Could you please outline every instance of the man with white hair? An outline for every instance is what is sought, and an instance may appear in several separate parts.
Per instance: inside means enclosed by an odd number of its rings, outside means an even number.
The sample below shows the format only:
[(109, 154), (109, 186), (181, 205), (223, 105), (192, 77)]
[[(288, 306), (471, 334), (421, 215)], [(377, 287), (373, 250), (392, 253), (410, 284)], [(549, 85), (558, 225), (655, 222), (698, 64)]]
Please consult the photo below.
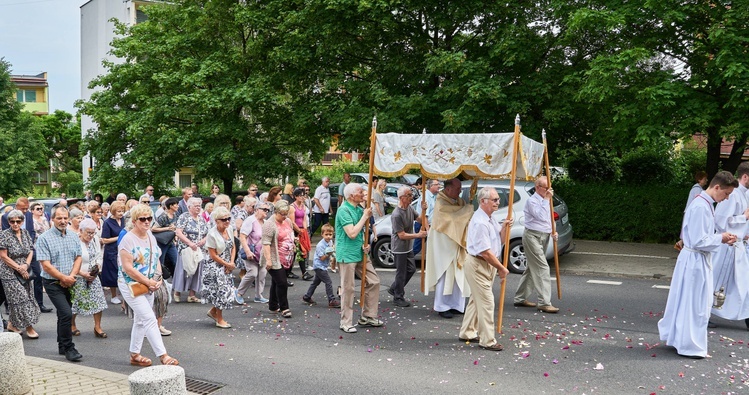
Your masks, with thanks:
[(366, 279), (364, 308), (357, 325), (364, 326), (380, 327), (385, 323), (377, 318), (378, 313), (380, 280), (371, 262), (366, 262), (366, 268), (363, 267), (364, 255), (369, 252), (369, 245), (364, 245), (364, 228), (371, 215), (371, 208), (363, 208), (359, 206), (363, 199), (363, 189), (359, 183), (350, 183), (344, 190), (344, 195), (346, 199), (337, 211), (335, 223), (336, 246), (336, 258), (339, 265), (342, 291), (340, 329), (347, 333), (356, 333), (357, 330), (352, 320), (353, 314), (355, 273)]
[[(414, 233), (414, 221), (422, 219), (410, 204), (413, 199), (413, 192), (410, 186), (402, 186), (397, 190), (398, 204), (391, 215), (392, 230), (391, 239), (391, 250), (394, 256), (396, 271), (395, 279), (387, 292), (393, 296), (393, 304), (399, 307), (409, 307), (410, 303), (405, 298), (405, 287), (416, 271), (415, 259), (413, 249), (413, 240), (427, 236), (428, 226)], [(426, 208), (427, 202), (422, 200), (422, 209)]]
[(495, 221), (492, 215), (499, 207), (499, 195), (493, 187), (484, 187), (478, 192), (479, 207), (474, 213), (469, 224), (466, 245), (467, 254), (465, 264), (465, 275), (472, 293), (467, 306), (460, 330), (459, 339), (466, 342), (478, 342), (480, 347), (489, 351), (502, 351), (503, 347), (495, 340), (494, 319), (494, 308), (495, 304), (492, 289), (494, 279), (498, 274), (503, 282), (509, 272), (498, 259), (501, 249), (501, 241), (512, 225), (513, 219), (506, 220), (501, 225)]
[(322, 177), (322, 184), (316, 188), (312, 203), (312, 217), (313, 221), (310, 230), (310, 236), (314, 235), (315, 231), (324, 223), (329, 223), (329, 218), (331, 197), (329, 188), (330, 181), (328, 177)]

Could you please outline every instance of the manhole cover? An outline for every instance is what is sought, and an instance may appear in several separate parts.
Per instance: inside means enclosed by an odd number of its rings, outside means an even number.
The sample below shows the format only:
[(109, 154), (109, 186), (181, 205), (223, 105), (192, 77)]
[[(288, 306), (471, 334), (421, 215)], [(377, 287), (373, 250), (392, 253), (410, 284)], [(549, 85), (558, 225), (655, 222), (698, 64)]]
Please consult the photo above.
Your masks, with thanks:
[(217, 391), (225, 385), (216, 383), (215, 383), (189, 377), (185, 377), (186, 388), (188, 392), (202, 395), (206, 395), (211, 394)]

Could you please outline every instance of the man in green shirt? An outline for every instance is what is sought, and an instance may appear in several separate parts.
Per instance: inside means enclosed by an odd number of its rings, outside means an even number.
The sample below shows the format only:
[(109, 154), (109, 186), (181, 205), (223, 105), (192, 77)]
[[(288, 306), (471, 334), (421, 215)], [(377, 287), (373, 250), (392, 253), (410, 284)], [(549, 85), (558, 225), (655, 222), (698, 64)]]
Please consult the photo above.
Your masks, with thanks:
[[(359, 183), (349, 183), (344, 189), (345, 202), (340, 205), (336, 215), (335, 228), (336, 242), (336, 259), (339, 265), (342, 291), (340, 329), (347, 333), (354, 333), (358, 331), (352, 321), (353, 312), (355, 272), (361, 277), (364, 258), (364, 254), (369, 252), (369, 246), (364, 246), (364, 228), (371, 215), (371, 208), (364, 209), (359, 206), (363, 199), (363, 189)], [(380, 280), (371, 262), (367, 261), (366, 269), (365, 305), (357, 325), (377, 327), (381, 326), (385, 323), (377, 318), (378, 312)]]

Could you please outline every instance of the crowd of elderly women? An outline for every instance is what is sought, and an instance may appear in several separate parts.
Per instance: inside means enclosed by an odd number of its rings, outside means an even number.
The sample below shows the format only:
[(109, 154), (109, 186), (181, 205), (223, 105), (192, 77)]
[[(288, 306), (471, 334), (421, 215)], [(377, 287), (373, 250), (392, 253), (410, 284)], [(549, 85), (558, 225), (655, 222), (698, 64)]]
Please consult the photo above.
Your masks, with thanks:
[[(201, 198), (186, 196), (186, 200), (162, 197), (160, 209), (154, 214), (149, 205), (132, 200), (121, 194), (110, 204), (93, 200), (68, 207), (56, 206), (53, 211), (67, 211), (68, 222), (59, 231), (76, 238), (80, 244), (80, 266), (75, 265), (71, 274), (76, 282), (70, 286), (70, 330), (73, 336), (81, 336), (80, 316), (93, 318), (93, 336), (100, 338), (109, 337), (102, 325), (102, 313), (108, 307), (107, 298), (133, 318), (130, 347), (130, 364), (137, 366), (150, 366), (152, 361), (141, 354), (142, 340), (146, 338), (162, 364), (177, 365), (178, 361), (167, 354), (162, 338), (171, 334), (162, 324), (169, 301), (208, 304), (212, 306), (206, 313), (218, 328), (232, 328), (224, 317), (224, 311), (244, 302), (243, 296), (251, 287), (255, 288), (252, 302), (268, 305), (269, 310), (287, 318), (292, 316), (287, 295), (288, 287), (294, 285), (288, 278), (299, 278), (291, 273), (293, 262), (298, 262), (305, 281), (313, 278), (306, 271), (306, 261), (310, 250), (309, 219), (309, 198), (304, 188), (272, 188), (267, 195), (256, 197), (257, 187), (247, 196), (238, 198), (235, 204), (214, 185), (212, 189), (212, 207), (204, 210)], [(40, 319), (41, 291), (35, 296), (34, 283), (41, 283), (31, 266), (35, 258), (34, 244), (36, 238), (58, 224), (45, 217), (42, 203), (33, 203), (29, 214), (24, 210), (12, 210), (5, 215), (9, 228), (0, 232), (0, 304), (6, 303), (9, 313), (8, 330), (26, 334), (27, 339), (36, 339), (40, 336), (33, 327)], [(268, 298), (264, 297), (266, 274), (270, 274), (271, 282)], [(240, 269), (239, 284), (235, 288), (234, 269)]]

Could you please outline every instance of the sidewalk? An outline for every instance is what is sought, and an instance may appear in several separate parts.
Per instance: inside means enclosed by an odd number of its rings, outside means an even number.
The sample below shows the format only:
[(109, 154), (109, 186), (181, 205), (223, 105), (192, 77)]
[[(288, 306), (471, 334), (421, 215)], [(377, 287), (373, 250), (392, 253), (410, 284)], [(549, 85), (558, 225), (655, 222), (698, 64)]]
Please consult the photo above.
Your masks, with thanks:
[(87, 393), (94, 394), (129, 394), (129, 384), (127, 375), (89, 367), (73, 363), (26, 356), (28, 371), (32, 373), (32, 389), (31, 394), (83, 394)]

